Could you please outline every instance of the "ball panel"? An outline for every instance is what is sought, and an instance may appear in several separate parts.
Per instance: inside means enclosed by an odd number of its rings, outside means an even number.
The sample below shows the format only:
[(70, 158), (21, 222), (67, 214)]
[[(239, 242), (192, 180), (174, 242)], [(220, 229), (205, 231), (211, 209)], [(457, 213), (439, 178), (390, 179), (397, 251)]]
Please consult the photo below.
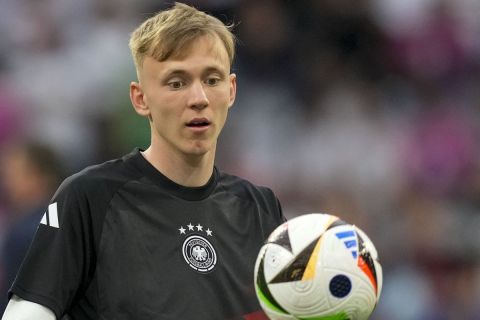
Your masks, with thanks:
[(368, 320), (375, 306), (376, 298), (368, 287), (364, 286), (358, 286), (354, 288), (355, 294), (348, 298), (345, 303), (338, 307), (331, 310), (340, 310), (348, 315), (349, 319), (362, 320)]
[(344, 312), (340, 312), (340, 313), (333, 315), (323, 316), (317, 317), (299, 318), (301, 320), (350, 320), (350, 317), (345, 313)]
[(362, 270), (368, 277), (372, 283), (376, 291), (377, 298), (379, 297), (381, 292), (383, 280), (382, 269), (380, 264), (378, 260), (378, 253), (372, 242), (366, 234), (360, 229), (357, 226), (356, 228), (358, 235), (360, 245), (359, 249), (361, 253), (361, 258), (358, 264)]
[(284, 247), (278, 245), (274, 243), (270, 243), (265, 246), (265, 251), (263, 259), (265, 267), (264, 270), (266, 281), (269, 284), (275, 277), (281, 277), (281, 273), (290, 265), (295, 258), (293, 254)]
[(278, 227), (272, 232), (267, 241), (269, 243), (274, 243), (285, 248), (287, 250), (291, 252), (292, 252), (291, 242), (290, 239), (288, 231), (288, 223), (283, 223), (282, 225)]
[(268, 247), (263, 250), (263, 256), (260, 260), (256, 267), (255, 287), (257, 295), (262, 305), (266, 308), (270, 310), (274, 310), (278, 313), (287, 314), (285, 310), (276, 300), (272, 295), (266, 281), (264, 271), (264, 260), (265, 254), (268, 249)]
[(378, 291), (377, 280), (375, 269), (373, 262), (370, 257), (365, 254), (362, 254), (358, 259), (358, 265), (359, 267), (367, 277), (369, 280), (373, 288), (376, 295)]
[(374, 260), (375, 269), (377, 274), (377, 300), (378, 300), (381, 294), (383, 285), (383, 270), (381, 264), (376, 260)]
[(300, 216), (287, 221), (289, 237), (291, 242), (293, 255), (296, 255), (303, 251), (306, 247), (321, 236), (338, 218), (333, 216), (321, 214), (308, 214), (306, 215)]
[(319, 262), (317, 266), (319, 274), (321, 274), (323, 268), (327, 267), (351, 272), (352, 266), (356, 266), (358, 253), (358, 247), (351, 241), (357, 237), (355, 235), (346, 237), (338, 237), (337, 234), (349, 234), (353, 229), (353, 227), (349, 225), (342, 225), (329, 230), (322, 236), (323, 242), (322, 248), (320, 255)]
[[(337, 312), (344, 311), (353, 319), (364, 319), (359, 317), (360, 313), (368, 312), (369, 315), (374, 308), (376, 301), (376, 295), (369, 281), (362, 272), (353, 273), (348, 270), (343, 270), (328, 268), (324, 268), (322, 276), (328, 279), (327, 284), (338, 275), (347, 275), (351, 283), (351, 289), (345, 297), (338, 297), (332, 294), (328, 295), (330, 308), (327, 312)], [(317, 313), (321, 315), (324, 313)]]
[(303, 276), (302, 279), (303, 281), (308, 280), (312, 280), (314, 279), (316, 274), (317, 266), (319, 263), (319, 253), (320, 253), (323, 241), (323, 237), (320, 237), (317, 241), (317, 242), (313, 251), (310, 257)]
[(327, 296), (325, 293), (323, 282), (308, 280), (306, 281), (299, 281), (271, 284), (269, 284), (270, 291), (280, 305), (290, 314), (292, 314), (299, 318), (312, 316), (315, 315), (319, 315), (318, 310), (328, 310), (330, 306)]
[(371, 240), (364, 231), (359, 228), (355, 226), (354, 227), (357, 232), (362, 239), (363, 244), (365, 248), (369, 251), (371, 255), (374, 260), (378, 260), (379, 259), (377, 250), (376, 249)]
[(316, 263), (316, 256), (312, 255), (319, 241), (320, 236), (319, 238), (315, 239), (294, 258), (277, 276), (272, 279), (269, 283), (278, 283), (296, 281), (301, 280), (304, 276), (305, 271), (310, 260), (314, 260)]

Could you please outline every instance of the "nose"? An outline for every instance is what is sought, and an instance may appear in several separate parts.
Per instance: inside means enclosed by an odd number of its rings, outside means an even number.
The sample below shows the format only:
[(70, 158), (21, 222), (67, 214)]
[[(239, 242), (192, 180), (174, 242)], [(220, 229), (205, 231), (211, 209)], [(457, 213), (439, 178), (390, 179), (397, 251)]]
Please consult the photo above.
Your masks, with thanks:
[(202, 109), (206, 108), (209, 104), (209, 100), (208, 99), (202, 83), (200, 82), (196, 82), (194, 83), (193, 83), (190, 89), (189, 105), (191, 108), (198, 109)]

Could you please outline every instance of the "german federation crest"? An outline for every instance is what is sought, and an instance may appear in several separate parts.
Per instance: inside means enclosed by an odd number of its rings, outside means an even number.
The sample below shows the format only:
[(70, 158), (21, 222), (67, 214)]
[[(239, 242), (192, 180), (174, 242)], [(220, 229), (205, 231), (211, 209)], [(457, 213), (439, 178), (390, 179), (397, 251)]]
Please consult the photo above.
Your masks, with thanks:
[(182, 253), (186, 262), (191, 268), (200, 273), (206, 273), (210, 272), (214, 269), (217, 262), (217, 257), (216, 252), (213, 246), (206, 238), (214, 236), (210, 228), (204, 231), (202, 225), (198, 224), (194, 226), (190, 223), (185, 230), (182, 225), (179, 229), (181, 235), (185, 235), (187, 236), (184, 241), (182, 247)]

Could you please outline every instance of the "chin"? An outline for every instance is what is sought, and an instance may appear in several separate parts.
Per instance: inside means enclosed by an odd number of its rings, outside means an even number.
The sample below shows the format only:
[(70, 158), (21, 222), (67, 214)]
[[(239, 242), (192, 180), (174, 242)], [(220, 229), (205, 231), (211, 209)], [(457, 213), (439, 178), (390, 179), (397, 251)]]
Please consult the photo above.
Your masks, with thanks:
[(185, 153), (190, 155), (193, 156), (203, 156), (210, 152), (213, 149), (209, 146), (200, 146), (196, 145), (198, 146), (193, 146), (184, 151), (186, 152)]
[(189, 150), (191, 151), (187, 151), (186, 154), (193, 157), (201, 157), (207, 154), (208, 152), (209, 151), (199, 150)]
[(203, 140), (192, 140), (184, 146), (183, 151), (185, 154), (193, 156), (198, 156), (198, 157), (207, 155), (208, 154), (214, 153), (216, 148), (216, 143), (210, 139), (207, 139)]

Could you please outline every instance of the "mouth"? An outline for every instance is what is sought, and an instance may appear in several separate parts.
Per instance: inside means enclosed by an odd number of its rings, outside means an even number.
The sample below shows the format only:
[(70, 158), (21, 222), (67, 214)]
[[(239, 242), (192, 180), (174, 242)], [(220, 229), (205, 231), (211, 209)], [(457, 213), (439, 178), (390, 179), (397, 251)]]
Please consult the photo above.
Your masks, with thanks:
[(209, 126), (211, 124), (209, 120), (205, 118), (195, 118), (190, 121), (186, 123), (186, 126), (190, 128), (205, 128)]

